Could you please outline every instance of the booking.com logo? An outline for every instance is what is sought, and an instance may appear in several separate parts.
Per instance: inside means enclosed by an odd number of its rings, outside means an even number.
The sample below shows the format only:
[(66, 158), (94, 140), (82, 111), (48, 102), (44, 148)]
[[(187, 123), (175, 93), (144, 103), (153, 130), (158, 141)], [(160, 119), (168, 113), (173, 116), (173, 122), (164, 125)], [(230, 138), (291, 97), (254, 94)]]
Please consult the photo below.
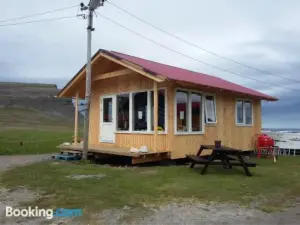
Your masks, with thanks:
[(6, 217), (43, 217), (47, 219), (52, 219), (55, 217), (71, 217), (82, 216), (83, 212), (82, 209), (73, 209), (59, 208), (54, 210), (52, 209), (39, 209), (37, 206), (33, 207), (30, 206), (27, 208), (20, 209), (11, 207), (12, 206), (6, 206), (6, 211), (5, 213)]

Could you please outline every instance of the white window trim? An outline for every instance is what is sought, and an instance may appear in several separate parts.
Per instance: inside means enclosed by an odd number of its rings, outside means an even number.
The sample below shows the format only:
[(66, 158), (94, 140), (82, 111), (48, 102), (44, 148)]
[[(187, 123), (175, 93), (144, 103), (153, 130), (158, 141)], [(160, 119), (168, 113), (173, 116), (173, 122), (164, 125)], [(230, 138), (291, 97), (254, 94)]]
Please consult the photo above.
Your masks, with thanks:
[[(204, 111), (204, 107), (203, 98), (205, 95), (204, 93), (197, 90), (188, 89), (182, 88), (176, 88), (174, 94), (174, 135), (203, 135), (205, 132), (205, 124)], [(189, 115), (188, 117), (188, 121), (187, 121), (189, 126), (188, 127), (189, 131), (185, 132), (183, 132), (177, 131), (177, 104), (176, 93), (177, 91), (181, 91), (188, 92), (188, 107), (187, 114)], [(191, 123), (192, 117), (190, 116), (191, 102), (190, 97), (190, 93), (201, 94), (202, 104), (201, 103), (202, 121), (202, 131), (191, 131), (192, 127), (191, 128)]]
[[(252, 127), (254, 123), (254, 114), (253, 112), (254, 108), (253, 101), (249, 99), (239, 98), (237, 100), (236, 98), (235, 105), (235, 118), (236, 126), (247, 127)], [(238, 123), (237, 112), (237, 102), (240, 101), (247, 102), (245, 101), (251, 102), (251, 110), (252, 122), (251, 124), (247, 124), (245, 123), (246, 121), (246, 110), (244, 108), (244, 103), (243, 106), (243, 121), (245, 122), (241, 123)]]
[[(129, 130), (127, 131), (118, 130), (117, 126), (116, 129), (115, 133), (118, 134), (154, 134), (154, 131), (151, 131), (151, 122), (150, 124), (151, 118), (151, 107), (150, 103), (151, 97), (151, 91), (153, 91), (153, 89), (147, 89), (145, 90), (138, 90), (130, 92), (126, 92), (118, 93), (115, 94), (117, 99), (118, 94), (119, 95), (125, 94), (129, 94)], [(147, 92), (147, 130), (145, 131), (137, 131), (133, 130), (133, 94), (136, 93), (140, 93), (143, 92)], [(167, 127), (168, 121), (168, 103), (167, 88), (165, 87), (161, 87), (163, 88), (158, 88), (158, 92), (160, 90), (164, 90), (165, 92), (165, 131), (159, 131), (156, 133), (161, 134), (168, 134), (168, 125)], [(116, 120), (117, 122), (117, 117)]]
[[(208, 124), (217, 124), (217, 101), (216, 94), (214, 94), (206, 93), (205, 96), (204, 104), (205, 104), (205, 123)], [(211, 122), (207, 120), (207, 116), (206, 115), (207, 115), (206, 100), (206, 96), (208, 96), (213, 97), (214, 101), (214, 105), (215, 117), (215, 122)]]

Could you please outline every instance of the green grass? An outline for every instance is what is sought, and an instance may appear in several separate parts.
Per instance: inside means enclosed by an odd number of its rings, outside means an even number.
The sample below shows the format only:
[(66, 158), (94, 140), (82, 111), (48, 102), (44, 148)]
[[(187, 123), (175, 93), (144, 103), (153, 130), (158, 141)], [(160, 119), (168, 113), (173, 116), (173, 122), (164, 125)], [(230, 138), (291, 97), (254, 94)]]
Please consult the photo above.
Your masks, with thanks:
[[(84, 208), (86, 212), (91, 212), (128, 205), (132, 207), (137, 207), (144, 203), (157, 205), (170, 200), (195, 199), (205, 202), (209, 201), (238, 203), (246, 206), (256, 202), (256, 207), (266, 211), (272, 211), (280, 209), (291, 203), (295, 197), (300, 196), (300, 159), (295, 157), (281, 157), (277, 163), (273, 163), (272, 160), (258, 160), (259, 166), (251, 169), (254, 177), (246, 177), (240, 168), (229, 170), (225, 170), (219, 167), (209, 167), (207, 175), (201, 176), (200, 169), (191, 169), (186, 166), (127, 167), (123, 168), (102, 166), (90, 164), (76, 163), (52, 162), (40, 163), (17, 168), (2, 173), (2, 184), (9, 188), (20, 186), (25, 186), (43, 193), (41, 197), (34, 203), (42, 207), (49, 207)], [(105, 178), (98, 179), (73, 180), (65, 177), (73, 174), (106, 174)]]
[[(34, 130), (29, 129), (19, 130), (11, 129), (13, 130), (7, 130), (0, 132), (0, 155), (6, 155), (27, 154), (40, 154), (57, 152), (59, 150), (55, 147), (62, 143), (67, 141), (71, 142), (73, 133), (68, 129), (64, 129), (62, 130), (58, 128), (57, 129), (47, 130), (40, 130), (32, 129)], [(23, 145), (20, 144), (21, 141)]]
[(20, 108), (6, 107), (8, 108), (4, 108), (0, 109), (0, 131), (6, 129), (4, 128), (12, 127), (17, 128), (15, 127), (29, 128), (34, 127), (32, 128), (45, 127), (57, 127), (58, 129), (61, 127), (72, 127), (74, 123), (73, 119), (59, 116), (52, 115), (45, 112), (32, 109), (24, 108)]

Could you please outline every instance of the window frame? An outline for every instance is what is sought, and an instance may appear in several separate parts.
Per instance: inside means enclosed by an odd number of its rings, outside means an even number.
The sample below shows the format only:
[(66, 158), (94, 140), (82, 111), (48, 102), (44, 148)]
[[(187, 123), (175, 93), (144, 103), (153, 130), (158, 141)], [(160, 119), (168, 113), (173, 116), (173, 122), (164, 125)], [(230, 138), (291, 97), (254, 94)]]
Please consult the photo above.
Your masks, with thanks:
[[(204, 104), (203, 101), (205, 95), (206, 94), (202, 92), (197, 90), (181, 88), (175, 88), (174, 97), (174, 102), (173, 100), (174, 108), (174, 135), (203, 135), (205, 132)], [(177, 131), (177, 102), (176, 95), (177, 91), (181, 91), (189, 93), (188, 94), (188, 103), (187, 101), (188, 107), (187, 113), (188, 115), (187, 121), (188, 127), (188, 131), (180, 132), (182, 131)], [(192, 119), (191, 115), (192, 113), (191, 106), (192, 108), (191, 101), (191, 97), (190, 97), (192, 93), (199, 94), (201, 95), (201, 107), (202, 119), (201, 117), (202, 124), (201, 131), (192, 131)]]
[[(235, 120), (236, 126), (252, 127), (254, 123), (254, 111), (253, 113), (254, 108), (253, 101), (249, 99), (241, 98), (237, 98), (235, 102)], [(237, 103), (238, 101), (242, 101), (243, 103), (243, 123), (238, 123), (237, 105)], [(250, 102), (251, 104), (251, 115), (252, 119), (251, 124), (246, 124), (246, 117), (245, 102)]]
[[(141, 89), (143, 90), (138, 90), (126, 92), (123, 92), (115, 94), (116, 99), (118, 95), (127, 94), (129, 94), (129, 130), (127, 131), (118, 130), (116, 126), (116, 132), (114, 133), (119, 134), (125, 133), (130, 134), (154, 134), (154, 131), (151, 131), (151, 104), (150, 106), (151, 100), (151, 91), (153, 91), (153, 89)], [(147, 130), (145, 131), (137, 131), (133, 130), (133, 94), (137, 93), (141, 93), (142, 92), (146, 92), (147, 94)], [(157, 89), (160, 90), (164, 90), (165, 94), (165, 131), (159, 131), (156, 133), (161, 134), (168, 134), (168, 96), (167, 89), (166, 87), (162, 87)]]
[[(204, 100), (205, 107), (204, 105), (205, 109), (205, 123), (208, 124), (217, 124), (217, 101), (216, 94), (214, 94), (206, 93), (205, 96), (205, 102)], [(207, 114), (206, 101), (206, 97), (208, 97), (206, 96), (213, 97), (214, 103), (214, 108), (215, 118), (215, 122), (209, 122), (207, 119)]]
[[(165, 111), (164, 115), (165, 114), (164, 118), (165, 122), (165, 131), (158, 131), (158, 133), (163, 134), (167, 134), (168, 124), (168, 103), (167, 92), (167, 88), (158, 88), (158, 91), (163, 90), (164, 90), (165, 98)], [(148, 99), (150, 99), (150, 104), (151, 102), (151, 92), (154, 90), (152, 89), (148, 91)], [(150, 105), (148, 106), (150, 111), (149, 119), (151, 120), (152, 116), (151, 113), (151, 109), (152, 105), (148, 104)], [(155, 133), (153, 132), (155, 131), (151, 129), (151, 125), (152, 125), (150, 122), (150, 128), (149, 132)], [(153, 116), (153, 121), (151, 121), (154, 125), (154, 118)], [(154, 104), (154, 100), (153, 98), (153, 102)], [(159, 98), (158, 101), (159, 103)]]

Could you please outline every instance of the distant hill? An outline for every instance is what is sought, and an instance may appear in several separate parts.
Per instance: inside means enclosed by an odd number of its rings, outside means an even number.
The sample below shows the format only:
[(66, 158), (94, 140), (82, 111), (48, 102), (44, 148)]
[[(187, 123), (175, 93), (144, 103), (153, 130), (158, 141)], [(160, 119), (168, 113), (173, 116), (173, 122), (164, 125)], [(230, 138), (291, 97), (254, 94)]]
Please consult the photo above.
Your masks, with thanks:
[[(45, 126), (46, 127), (51, 126), (72, 128), (74, 123), (74, 106), (71, 99), (59, 99), (55, 97), (59, 90), (55, 84), (44, 84), (22, 83), (0, 82), (0, 129), (4, 127), (32, 127), (32, 128)], [(82, 116), (80, 114), (80, 124), (82, 120)]]

